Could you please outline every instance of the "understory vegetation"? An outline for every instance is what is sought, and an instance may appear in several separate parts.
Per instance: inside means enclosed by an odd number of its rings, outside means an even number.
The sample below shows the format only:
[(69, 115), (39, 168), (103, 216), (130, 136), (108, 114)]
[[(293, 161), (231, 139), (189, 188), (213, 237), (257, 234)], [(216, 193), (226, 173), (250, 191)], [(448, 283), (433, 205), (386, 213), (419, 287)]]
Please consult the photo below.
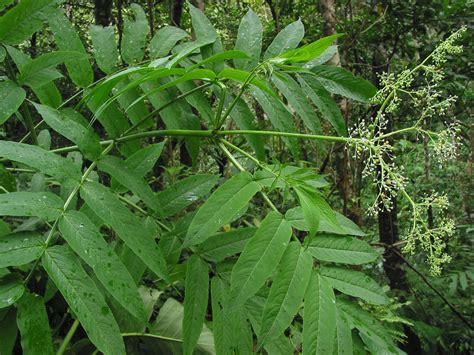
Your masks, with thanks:
[(467, 1), (402, 2), (313, 1), (116, 1), (0, 0), (0, 354), (313, 354), (472, 353), (473, 280), (472, 115), (472, 5)]

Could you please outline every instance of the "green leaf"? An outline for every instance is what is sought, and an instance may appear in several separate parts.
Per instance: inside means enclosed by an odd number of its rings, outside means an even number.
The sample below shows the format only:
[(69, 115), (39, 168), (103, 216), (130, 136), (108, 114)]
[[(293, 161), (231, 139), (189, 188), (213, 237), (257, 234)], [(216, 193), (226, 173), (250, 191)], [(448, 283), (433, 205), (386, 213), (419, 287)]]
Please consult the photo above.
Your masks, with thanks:
[[(323, 213), (321, 216), (320, 224), (318, 230), (320, 232), (326, 232), (334, 234), (350, 235), (357, 236), (365, 236), (366, 234), (353, 222), (346, 217), (341, 214), (334, 211), (338, 225), (335, 224), (329, 221)], [(286, 219), (290, 222), (293, 227), (299, 230), (305, 231), (309, 230), (308, 224), (304, 216), (303, 211), (301, 207), (297, 207), (287, 211), (285, 215)]]
[[(166, 68), (173, 68), (184, 59), (197, 50), (205, 47), (209, 48), (209, 45), (215, 42), (215, 38), (206, 38), (200, 39), (192, 42), (188, 42), (183, 45), (178, 53), (176, 53), (174, 57), (166, 63)], [(162, 60), (159, 60), (160, 65), (162, 65)]]
[(147, 36), (149, 30), (148, 23), (145, 13), (140, 5), (133, 3), (130, 6), (131, 11), (133, 12), (134, 20), (127, 18), (125, 18), (123, 30), (123, 37), (121, 45), (121, 54), (124, 61), (129, 64), (139, 62), (143, 59)]
[(161, 154), (165, 143), (165, 141), (158, 143), (149, 145), (144, 148), (139, 150), (126, 159), (125, 164), (129, 170), (135, 171), (136, 175), (143, 177), (152, 170)]
[(271, 342), (276, 338), (282, 335), (286, 329), (291, 323), (300, 306), (310, 279), (312, 266), (312, 259), (311, 255), (302, 249), (299, 242), (291, 242), (282, 257), (272, 284), (263, 313), (262, 324), (260, 332), (260, 344)]
[(67, 51), (58, 51), (56, 52), (46, 53), (28, 62), (22, 69), (18, 79), (20, 83), (33, 87), (39, 87), (59, 77), (56, 74), (50, 75), (50, 70), (62, 63), (70, 60), (87, 59), (87, 55), (81, 52)]
[(45, 240), (44, 236), (37, 232), (21, 231), (0, 237), (0, 268), (12, 266), (18, 266), (26, 264), (40, 257), (45, 246), (44, 242)]
[(356, 297), (358, 297), (370, 303), (379, 304), (387, 304), (388, 300), (382, 288), (370, 277), (358, 271), (339, 267), (331, 267), (328, 266), (321, 268), (320, 273), (324, 277), (331, 283), (332, 287), (343, 293)]
[[(241, 130), (257, 130), (257, 126), (254, 122), (254, 115), (249, 108), (247, 104), (243, 99), (239, 98), (236, 103), (230, 114), (230, 115), (237, 125)], [(254, 135), (244, 135), (244, 136), (256, 154), (256, 157), (260, 160), (265, 160), (265, 151), (264, 142), (261, 137)], [(226, 97), (226, 107), (228, 107), (234, 98), (228, 94)]]
[(23, 0), (0, 17), (0, 42), (13, 45), (19, 44), (30, 37), (35, 32), (43, 26), (44, 22), (42, 16), (45, 11), (52, 4), (56, 2), (56, 0)]
[(72, 179), (78, 181), (81, 179), (81, 174), (78, 167), (70, 160), (35, 146), (27, 144), (14, 142), (0, 141), (0, 156), (4, 158), (22, 163), (37, 169), (46, 175), (53, 176), (59, 179)]
[(98, 168), (112, 176), (116, 180), (135, 194), (152, 210), (161, 214), (161, 209), (159, 201), (145, 180), (133, 170), (129, 168), (125, 162), (118, 158), (113, 156), (106, 156), (98, 161)]
[(197, 248), (197, 252), (203, 257), (208, 260), (217, 263), (242, 251), (248, 241), (256, 232), (256, 228), (249, 227), (245, 228), (241, 228), (228, 232), (216, 234), (208, 239)]
[(98, 66), (104, 73), (109, 74), (116, 70), (119, 65), (119, 55), (115, 38), (114, 26), (110, 26), (104, 27), (94, 25), (90, 27), (90, 34), (92, 42), (94, 57)]
[(157, 196), (159, 203), (163, 210), (163, 216), (167, 218), (174, 215), (204, 196), (215, 186), (219, 178), (215, 175), (205, 174), (196, 174), (181, 180), (168, 187), (168, 188), (159, 192)]
[(352, 333), (351, 328), (342, 311), (337, 308), (336, 327), (336, 350), (338, 354), (353, 354)]
[(320, 39), (316, 41), (299, 48), (286, 52), (280, 55), (281, 58), (285, 58), (285, 63), (289, 63), (306, 62), (314, 59), (319, 56), (329, 48), (329, 47), (337, 38), (342, 36), (344, 34), (335, 34)]
[(303, 24), (299, 18), (298, 20), (290, 24), (281, 30), (274, 38), (272, 42), (267, 49), (264, 55), (264, 59), (274, 58), (290, 49), (296, 48), (303, 38), (304, 36), (304, 28)]
[(171, 50), (176, 44), (176, 43), (185, 38), (189, 37), (188, 33), (180, 28), (172, 26), (165, 26), (157, 31), (150, 42), (150, 58), (160, 58), (168, 55)]
[(25, 293), (17, 303), (17, 323), (21, 336), (21, 346), (23, 353), (27, 355), (32, 354), (45, 355), (50, 354), (54, 354), (51, 331), (44, 303), (43, 298), (35, 294)]
[(202, 330), (208, 302), (209, 272), (207, 264), (197, 255), (193, 255), (188, 259), (186, 271), (185, 288), (184, 313), (183, 322), (183, 354), (187, 355), (192, 354), (198, 342)]
[(29, 192), (24, 191), (20, 192), (13, 192), (6, 194), (0, 194), (0, 215), (7, 216), (33, 216), (45, 219), (49, 221), (56, 219), (61, 214), (64, 203), (62, 199), (56, 195), (49, 192)]
[(238, 308), (231, 311), (224, 306), (228, 303), (229, 291), (228, 284), (215, 275), (211, 281), (212, 322), (212, 326), (217, 354), (249, 354), (253, 352), (253, 336), (247, 319), (247, 315), (244, 308)]
[(337, 133), (341, 136), (347, 136), (347, 130), (345, 121), (343, 117), (339, 106), (333, 99), (330, 94), (316, 78), (309, 75), (298, 75), (297, 78), (303, 90), (314, 104), (320, 111), (324, 119), (327, 119), (334, 128)]
[(334, 262), (354, 265), (358, 265), (375, 261), (379, 257), (379, 253), (375, 250), (367, 243), (356, 238), (345, 236), (319, 235), (311, 241), (308, 247), (308, 251), (316, 258), (321, 261)]
[[(296, 133), (297, 131), (291, 114), (283, 103), (279, 100), (258, 89), (254, 88), (252, 92), (257, 101), (263, 109), (274, 128), (281, 132)], [(294, 158), (298, 158), (300, 155), (300, 150), (297, 139), (284, 137), (283, 140), (290, 150)]]
[(271, 276), (285, 251), (292, 233), (291, 227), (287, 221), (279, 214), (275, 212), (270, 212), (262, 222), (256, 233), (247, 243), (241, 255), (232, 270), (231, 279), (231, 292), (230, 301), (233, 306), (237, 306), (242, 305), (258, 291), (264, 284), (267, 278)]
[[(247, 71), (230, 68), (226, 68), (220, 72), (219, 71), (218, 78), (221, 80), (230, 79), (242, 83), (246, 83), (248, 79), (252, 74)], [(250, 80), (249, 84), (261, 90), (276, 100), (280, 100), (279, 99), (278, 95), (271, 89), (267, 83), (255, 77)]]
[(316, 134), (321, 134), (322, 132), (321, 126), (319, 118), (307, 98), (305, 94), (295, 80), (288, 75), (281, 74), (277, 75), (273, 74), (272, 80), (280, 92), (284, 95), (288, 102), (302, 120), (307, 128), (312, 132)]
[(168, 280), (168, 274), (164, 257), (160, 249), (154, 240), (154, 236), (147, 230), (143, 228), (141, 220), (120, 203), (119, 199), (104, 186), (94, 182), (89, 181), (84, 184), (81, 189), (81, 196), (96, 214), (106, 223), (112, 227), (120, 238), (154, 273), (165, 280)]
[(354, 327), (358, 329), (360, 333), (364, 335), (380, 345), (387, 348), (392, 353), (399, 353), (393, 343), (392, 337), (385, 326), (373, 316), (359, 306), (356, 302), (352, 302), (341, 298), (337, 298), (337, 308), (342, 311), (344, 316)]
[[(154, 342), (154, 350), (164, 354), (183, 354), (182, 343), (182, 338), (183, 330), (182, 325), (184, 309), (182, 304), (172, 298), (168, 298), (162, 307), (160, 308), (158, 316), (152, 328), (152, 332), (157, 335), (156, 342)], [(214, 346), (214, 341), (212, 332), (204, 325), (196, 347), (196, 354), (216, 354)]]
[(246, 52), (251, 58), (250, 60), (240, 59), (234, 60), (235, 68), (250, 71), (248, 70), (253, 70), (256, 66), (260, 58), (262, 43), (263, 28), (259, 18), (250, 8), (242, 19), (239, 26), (237, 37), (235, 44), (235, 49)]
[(68, 304), (72, 311), (77, 317), (92, 343), (101, 351), (106, 354), (125, 354), (125, 350), (119, 328), (111, 312), (102, 295), (91, 278), (87, 274), (83, 268), (79, 260), (67, 246), (54, 246), (47, 249), (42, 259), (44, 267), (49, 276), (61, 293)]
[(332, 354), (335, 332), (336, 334), (336, 309), (334, 292), (329, 282), (317, 272), (313, 270), (312, 276), (305, 294), (305, 298), (303, 320), (303, 354)]
[(232, 217), (245, 207), (250, 200), (261, 188), (257, 183), (253, 181), (251, 173), (242, 172), (230, 179), (217, 189), (200, 208), (193, 219), (186, 236), (183, 247), (186, 247), (202, 243), (218, 230), (223, 225), (231, 221)]
[(16, 112), (23, 102), (26, 96), (26, 93), (24, 89), (20, 87), (12, 81), (8, 80), (0, 82), (0, 125), (4, 123), (10, 116)]
[[(212, 45), (208, 45), (201, 47), (201, 52), (203, 59), (205, 59), (215, 54), (222, 52), (223, 50), (222, 44), (219, 38), (216, 30), (212, 24), (202, 11), (192, 5), (188, 2), (190, 16), (191, 16), (192, 25), (196, 39), (199, 41), (207, 41), (211, 40)], [(210, 67), (216, 72), (220, 71), (224, 68), (222, 63), (214, 63)]]
[(79, 123), (74, 119), (74, 115), (81, 115), (77, 112), (68, 110), (63, 111), (59, 111), (47, 106), (38, 104), (34, 104), (37, 111), (48, 125), (63, 136), (75, 143), (88, 159), (95, 160), (99, 157), (102, 151), (99, 138), (95, 133), (83, 125)]
[(302, 207), (304, 217), (308, 227), (309, 231), (309, 241), (313, 238), (318, 230), (323, 208), (332, 212), (332, 211), (323, 198), (319, 196), (316, 192), (310, 191), (307, 189), (295, 188), (298, 198)]
[(25, 290), (22, 278), (16, 274), (12, 274), (10, 273), (0, 278), (0, 309), (8, 307), (15, 303), (19, 299), (21, 298)]
[(106, 242), (93, 223), (83, 213), (76, 211), (67, 211), (59, 222), (59, 229), (63, 237), (71, 248), (93, 269), (95, 274), (99, 280), (107, 290), (121, 305), (137, 318), (142, 321), (146, 321), (146, 316), (142, 301), (132, 277), (113, 250)]
[[(199, 114), (200, 118), (204, 118), (208, 124), (212, 124), (215, 116), (213, 110), (204, 90), (198, 90), (191, 94), (186, 96), (185, 99), (187, 103), (196, 109)], [(189, 82), (179, 83), (177, 86), (183, 94), (188, 92), (196, 88), (196, 85), (191, 81), (187, 81)]]
[(205, 64), (212, 63), (217, 63), (222, 62), (228, 59), (248, 59), (249, 57), (244, 51), (234, 50), (228, 50), (230, 51), (225, 51), (217, 53), (206, 58), (187, 68), (187, 71), (191, 71), (197, 68), (204, 66)]
[[(78, 34), (73, 25), (65, 15), (63, 11), (59, 9), (54, 11), (49, 19), (49, 24), (54, 35), (55, 41), (60, 51), (72, 51), (86, 54), (86, 51)], [(82, 88), (89, 86), (94, 80), (92, 68), (88, 58), (81, 58), (64, 61), (72, 82)]]
[(340, 67), (325, 65), (313, 67), (311, 70), (316, 76), (325, 89), (332, 93), (337, 94), (357, 101), (368, 102), (376, 94), (377, 90), (372, 84), (364, 79), (355, 76), (350, 72)]
[(4, 316), (0, 320), (0, 329), (3, 329), (0, 333), (0, 354), (13, 354), (13, 350), (16, 342), (17, 335), (16, 312), (15, 308), (11, 307), (9, 310), (5, 310)]

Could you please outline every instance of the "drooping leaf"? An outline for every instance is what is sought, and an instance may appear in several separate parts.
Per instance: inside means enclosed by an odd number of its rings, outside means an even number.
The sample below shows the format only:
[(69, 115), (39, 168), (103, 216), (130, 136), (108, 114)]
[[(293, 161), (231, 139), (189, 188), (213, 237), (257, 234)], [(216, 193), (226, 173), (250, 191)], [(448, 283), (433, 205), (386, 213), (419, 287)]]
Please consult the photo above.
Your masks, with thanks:
[(203, 197), (214, 187), (218, 180), (218, 176), (207, 174), (197, 174), (178, 181), (166, 189), (161, 191), (157, 194), (157, 198), (163, 210), (163, 217), (169, 217), (179, 212), (194, 202)]
[(252, 59), (238, 59), (234, 60), (235, 67), (238, 69), (249, 70), (253, 70), (260, 58), (262, 43), (262, 38), (263, 28), (259, 18), (250, 8), (244, 17), (243, 17), (239, 26), (235, 47), (236, 50), (240, 50), (246, 52)]
[(6, 194), (0, 194), (0, 215), (13, 216), (33, 216), (45, 219), (49, 221), (56, 219), (62, 211), (64, 203), (62, 199), (56, 195), (49, 192), (32, 192), (23, 191), (19, 192), (13, 192)]
[(342, 311), (337, 308), (336, 321), (336, 350), (338, 354), (353, 354), (353, 350), (352, 335), (351, 328)]
[(309, 75), (298, 75), (298, 80), (305, 93), (320, 111), (324, 119), (328, 120), (335, 130), (340, 136), (347, 136), (347, 130), (345, 122), (340, 109), (336, 102), (333, 99), (330, 94), (316, 78)]
[(300, 242), (291, 242), (282, 257), (275, 276), (263, 311), (262, 324), (260, 334), (260, 344), (270, 343), (276, 338), (282, 335), (286, 329), (291, 323), (300, 306), (310, 279), (312, 266), (312, 258), (310, 254), (302, 248)]
[(281, 30), (274, 38), (272, 42), (266, 50), (264, 55), (264, 59), (274, 58), (290, 49), (296, 48), (303, 38), (304, 36), (304, 28), (303, 24), (299, 18), (298, 20), (290, 24)]
[(295, 80), (288, 75), (279, 74), (281, 75), (273, 75), (272, 80), (280, 92), (284, 95), (288, 102), (302, 120), (308, 129), (315, 134), (320, 134), (322, 133), (320, 121), (318, 116), (307, 99), (305, 94)]
[(226, 282), (216, 276), (211, 279), (212, 320), (214, 339), (217, 353), (227, 354), (228, 353), (245, 354), (252, 353), (253, 349), (253, 338), (250, 326), (247, 320), (247, 315), (245, 311), (242, 307), (234, 310), (230, 310), (225, 306), (228, 302), (229, 292), (229, 288)]
[(20, 87), (12, 81), (8, 80), (0, 82), (0, 125), (4, 123), (10, 116), (16, 112), (23, 102), (26, 96), (26, 93), (24, 89)]
[(336, 94), (355, 100), (363, 102), (368, 102), (376, 94), (377, 90), (371, 83), (359, 77), (355, 76), (350, 72), (340, 67), (325, 65), (321, 65), (313, 67), (311, 70), (315, 75), (323, 86), (330, 92)]
[(242, 172), (227, 181), (212, 194), (196, 214), (187, 232), (185, 241), (183, 246), (185, 247), (202, 243), (218, 230), (221, 226), (229, 222), (235, 214), (245, 207), (252, 197), (262, 188), (252, 179), (252, 175), (246, 172)]
[[(184, 309), (183, 305), (174, 299), (169, 297), (161, 308), (160, 308), (158, 316), (152, 327), (152, 332), (164, 338), (157, 338), (153, 344), (156, 346), (153, 348), (160, 351), (164, 354), (182, 354), (183, 352), (182, 342), (183, 336), (183, 330), (182, 325)], [(195, 352), (198, 354), (209, 355), (216, 353), (214, 345), (213, 333), (204, 325), (197, 344)]]
[(387, 304), (388, 300), (382, 288), (373, 279), (361, 272), (350, 269), (338, 267), (331, 267), (328, 266), (321, 268), (320, 272), (322, 276), (326, 278), (334, 288), (343, 293), (356, 297), (358, 297), (370, 303), (379, 304)]
[[(244, 100), (240, 98), (236, 103), (230, 114), (230, 115), (237, 125), (241, 130), (257, 130), (257, 126), (254, 122), (254, 116), (247, 104)], [(261, 137), (254, 135), (243, 135), (247, 140), (254, 151), (255, 151), (257, 159), (261, 160), (265, 160), (265, 153), (264, 142)], [(226, 107), (228, 107), (234, 98), (227, 94), (226, 101)]]
[(200, 245), (197, 250), (199, 254), (207, 260), (214, 262), (219, 262), (238, 253), (240, 253), (244, 248), (249, 239), (255, 234), (257, 228), (248, 227), (246, 228), (240, 228), (229, 232), (221, 233), (212, 236)]
[[(60, 51), (72, 51), (86, 54), (84, 46), (77, 32), (72, 24), (61, 9), (56, 9), (51, 15), (49, 19), (49, 24), (54, 35), (55, 41)], [(79, 87), (84, 88), (91, 84), (93, 81), (93, 71), (88, 58), (80, 58), (65, 61), (65, 64), (72, 81)]]
[(94, 25), (90, 27), (90, 32), (93, 48), (93, 53), (98, 66), (104, 73), (109, 74), (116, 70), (119, 64), (119, 56), (115, 36), (114, 26), (110, 26), (104, 27)]
[(42, 18), (43, 13), (47, 10), (49, 6), (56, 2), (56, 0), (23, 0), (0, 17), (0, 42), (13, 45), (18, 44), (27, 39), (35, 32), (42, 27), (44, 22)]
[(337, 306), (339, 310), (341, 310), (343, 315), (353, 326), (359, 330), (359, 332), (378, 344), (392, 353), (399, 353), (393, 343), (392, 337), (384, 325), (368, 312), (360, 307), (357, 303), (346, 300), (339, 297), (337, 299)]
[(127, 164), (119, 158), (112, 156), (106, 156), (99, 160), (98, 165), (99, 169), (109, 174), (121, 184), (138, 196), (149, 208), (156, 212), (161, 213), (160, 203), (151, 189), (144, 179), (133, 170), (128, 168)]
[(23, 281), (19, 275), (10, 273), (0, 278), (0, 309), (11, 306), (13, 304), (19, 299), (21, 298), (25, 291), (25, 287)]
[(69, 211), (64, 214), (59, 223), (59, 229), (63, 237), (71, 248), (93, 269), (95, 274), (99, 280), (111, 295), (126, 309), (133, 315), (141, 321), (145, 321), (146, 317), (142, 301), (138, 293), (134, 280), (113, 250), (106, 242), (93, 223), (83, 213), (76, 211)]
[(160, 58), (168, 55), (171, 50), (176, 44), (179, 41), (189, 36), (189, 34), (185, 31), (180, 28), (172, 26), (166, 26), (159, 29), (155, 34), (152, 39), (150, 43), (150, 54), (151, 58)]
[(346, 236), (324, 235), (319, 235), (309, 243), (308, 250), (315, 258), (322, 261), (342, 263), (346, 264), (357, 265), (372, 262), (379, 257), (379, 253), (371, 247), (368, 243), (356, 238)]
[(47, 106), (38, 104), (34, 104), (35, 108), (40, 114), (45, 122), (52, 128), (63, 136), (75, 143), (88, 159), (95, 160), (99, 156), (102, 151), (99, 138), (97, 135), (86, 127), (75, 121), (73, 117), (75, 115), (79, 115), (79, 113), (67, 110), (62, 112)]
[(27, 355), (32, 354), (45, 355), (54, 354), (51, 331), (44, 303), (43, 298), (37, 295), (26, 292), (17, 303), (17, 323), (21, 336), (21, 346), (23, 353)]
[(247, 299), (251, 298), (262, 287), (266, 280), (274, 271), (287, 247), (292, 232), (289, 223), (279, 214), (275, 212), (270, 212), (262, 222), (256, 233), (247, 243), (241, 255), (232, 270), (231, 279), (231, 290), (230, 303), (234, 306), (243, 305)]
[(207, 264), (197, 255), (193, 255), (188, 259), (186, 271), (185, 288), (184, 313), (183, 322), (183, 353), (186, 355), (192, 354), (198, 342), (202, 330), (208, 302), (209, 272)]
[[(193, 107), (198, 111), (200, 118), (204, 118), (204, 119), (208, 124), (212, 124), (215, 115), (208, 99), (204, 90), (199, 90), (185, 97), (186, 102)], [(182, 94), (189, 92), (197, 87), (192, 81), (188, 81), (183, 83), (179, 83), (177, 86)]]
[(131, 11), (133, 12), (134, 20), (127, 18), (125, 18), (123, 30), (123, 36), (121, 46), (121, 54), (124, 61), (129, 64), (135, 63), (140, 61), (143, 59), (147, 36), (149, 30), (148, 23), (145, 13), (140, 5), (133, 3), (130, 6)]
[[(263, 109), (272, 125), (277, 131), (284, 132), (296, 133), (296, 128), (291, 115), (286, 106), (279, 100), (256, 88), (253, 88), (252, 92), (257, 101)], [(297, 139), (293, 138), (284, 138), (283, 139), (290, 150), (294, 158), (298, 158), (300, 155), (300, 150)]]
[(335, 221), (335, 215), (327, 204), (327, 202), (315, 192), (307, 189), (295, 188), (298, 198), (302, 207), (304, 217), (309, 229), (309, 240), (312, 240), (319, 227), (321, 216), (324, 213), (323, 210), (330, 211), (329, 213), (330, 215), (332, 211), (333, 218)]
[(118, 235), (131, 250), (157, 275), (163, 279), (168, 280), (168, 274), (164, 257), (161, 250), (155, 242), (154, 237), (149, 230), (143, 228), (141, 220), (121, 204), (120, 200), (103, 185), (89, 181), (84, 184), (81, 189), (81, 196), (94, 212), (106, 223), (112, 227)]
[(23, 67), (17, 80), (22, 84), (30, 86), (34, 88), (39, 87), (61, 76), (61, 75), (58, 76), (55, 71), (50, 71), (58, 65), (66, 61), (82, 59), (87, 59), (87, 55), (85, 53), (70, 51), (57, 51), (44, 54), (30, 61)]
[(333, 347), (336, 330), (336, 309), (334, 292), (329, 282), (317, 272), (313, 271), (305, 296), (303, 320), (303, 354), (332, 354)]
[(83, 268), (79, 260), (67, 246), (54, 246), (47, 249), (42, 259), (44, 268), (65, 299), (71, 309), (77, 317), (92, 343), (101, 351), (107, 354), (125, 354), (125, 350), (119, 328), (111, 312), (102, 295), (92, 280), (87, 274)]
[(19, 232), (8, 234), (0, 238), (0, 268), (11, 266), (18, 266), (26, 264), (40, 257), (43, 251), (45, 239), (43, 235), (37, 232), (23, 231)]

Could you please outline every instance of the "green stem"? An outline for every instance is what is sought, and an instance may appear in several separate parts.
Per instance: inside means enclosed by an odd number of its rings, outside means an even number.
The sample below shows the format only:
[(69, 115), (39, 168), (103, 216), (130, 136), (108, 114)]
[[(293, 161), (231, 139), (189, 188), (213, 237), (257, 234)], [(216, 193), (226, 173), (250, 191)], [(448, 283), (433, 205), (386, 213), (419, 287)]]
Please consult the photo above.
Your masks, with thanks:
[(62, 355), (65, 351), (72, 338), (76, 331), (79, 325), (79, 321), (80, 320), (76, 319), (75, 320), (65, 337), (62, 342), (57, 352), (57, 355)]
[(184, 342), (180, 339), (179, 339), (163, 336), (158, 335), (154, 334), (144, 333), (132, 332), (134, 333), (122, 333), (121, 336), (124, 337), (131, 337), (135, 336), (142, 337), (149, 337), (164, 340), (181, 343)]
[[(247, 171), (242, 166), (229, 151), (225, 146), (221, 140), (219, 143), (218, 141), (218, 145), (224, 153), (235, 166), (241, 171)], [(270, 207), (270, 208), (276, 212), (279, 212), (277, 208), (270, 199), (266, 193), (261, 190), (259, 191), (263, 198), (267, 203)]]

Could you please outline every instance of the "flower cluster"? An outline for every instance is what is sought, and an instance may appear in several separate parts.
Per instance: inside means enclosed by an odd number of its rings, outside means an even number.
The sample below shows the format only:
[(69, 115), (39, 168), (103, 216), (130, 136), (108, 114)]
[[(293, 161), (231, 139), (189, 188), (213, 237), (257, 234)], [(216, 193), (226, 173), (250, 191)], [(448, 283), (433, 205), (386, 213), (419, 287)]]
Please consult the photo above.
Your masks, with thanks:
[(466, 27), (462, 27), (457, 31), (452, 34), (435, 49), (432, 55), (433, 62), (438, 66), (444, 64), (447, 60), (447, 56), (450, 54), (457, 54), (461, 53), (463, 49), (461, 45), (454, 44), (461, 39), (463, 35), (466, 30)]
[(406, 237), (406, 243), (402, 252), (414, 254), (417, 245), (428, 254), (427, 260), (430, 267), (430, 271), (433, 276), (438, 276), (441, 272), (441, 266), (445, 263), (450, 262), (451, 258), (445, 251), (446, 247), (446, 242), (448, 238), (453, 236), (455, 231), (455, 224), (453, 220), (445, 218), (438, 220), (438, 226), (434, 228), (430, 228), (425, 221), (427, 220), (426, 216), (429, 209), (443, 211), (448, 207), (449, 203), (447, 197), (443, 195), (434, 194), (420, 203), (413, 205), (413, 223), (410, 231)]
[(441, 163), (449, 161), (457, 157), (459, 149), (461, 143), (460, 132), (460, 127), (457, 122), (453, 122), (449, 124), (446, 123), (447, 128), (437, 133), (434, 138), (432, 138), (433, 149), (436, 159)]

